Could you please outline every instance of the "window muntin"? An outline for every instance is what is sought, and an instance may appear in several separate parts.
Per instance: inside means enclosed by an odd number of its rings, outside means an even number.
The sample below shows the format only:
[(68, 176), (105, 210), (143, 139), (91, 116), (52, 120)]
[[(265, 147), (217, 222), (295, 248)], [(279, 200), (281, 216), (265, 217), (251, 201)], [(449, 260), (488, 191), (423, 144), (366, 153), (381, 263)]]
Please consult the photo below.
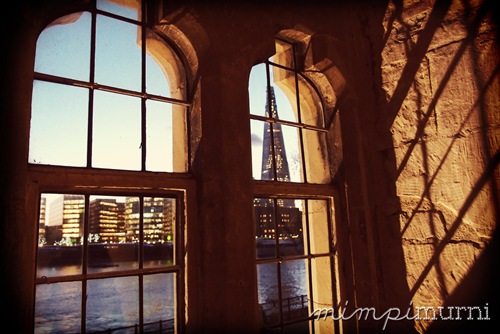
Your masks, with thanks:
[[(53, 332), (57, 329), (66, 332), (85, 332), (120, 327), (119, 332), (164, 332), (181, 331), (185, 324), (184, 261), (184, 223), (186, 219), (185, 196), (193, 187), (192, 180), (184, 175), (149, 173), (149, 171), (183, 173), (188, 170), (187, 112), (190, 105), (186, 100), (186, 81), (183, 64), (173, 49), (141, 21), (140, 1), (127, 3), (138, 8), (125, 8), (117, 5), (123, 1), (107, 1), (97, 0), (88, 6), (98, 5), (87, 12), (71, 14), (55, 21), (41, 33), (37, 45), (30, 137), (29, 168), (32, 177), (37, 180), (32, 197), (39, 196), (38, 240), (35, 277), (34, 328), (36, 333)], [(48, 194), (74, 196), (72, 204), (61, 217), (60, 231), (50, 236)], [(127, 201), (134, 204), (129, 205), (128, 230), (122, 213), (117, 212), (119, 202), (126, 206)], [(106, 75), (106, 62), (115, 62), (115, 58), (122, 68)], [(128, 76), (128, 71), (136, 68), (139, 63), (138, 75)], [(63, 239), (62, 221), (65, 214), (67, 222)], [(78, 169), (41, 165), (53, 165), (88, 168)], [(118, 30), (110, 30), (110, 25), (123, 27)], [(107, 51), (120, 49), (125, 55)], [(117, 38), (104, 36), (106, 30)], [(52, 61), (52, 52), (59, 53)]]
[(283, 332), (334, 331), (333, 319), (317, 322), (309, 316), (315, 309), (334, 306), (336, 299), (336, 259), (334, 231), (334, 212), (333, 208), (335, 191), (332, 185), (328, 141), (330, 130), (326, 124), (322, 101), (318, 92), (303, 72), (297, 66), (296, 45), (277, 39), (275, 55), (262, 64), (256, 65), (251, 71), (249, 87), (250, 99), (250, 119), (252, 138), (253, 175), (255, 182), (254, 212), (259, 302), (263, 315), (264, 327)]
[(259, 303), (263, 313), (265, 326), (273, 328), (278, 327), (300, 329), (307, 331), (309, 316), (314, 309), (321, 306), (332, 305), (335, 282), (333, 277), (335, 250), (334, 246), (333, 225), (333, 198), (314, 199), (310, 198), (259, 197), (254, 200), (254, 212), (256, 227), (257, 268)]
[[(258, 180), (265, 180), (285, 182), (328, 184), (332, 180), (328, 166), (329, 156), (326, 143), (328, 130), (326, 126), (325, 116), (320, 98), (317, 91), (304, 74), (294, 67), (295, 60), (295, 49), (293, 45), (282, 41), (277, 41), (277, 54), (264, 63), (256, 65), (252, 68), (249, 85), (251, 129), (252, 133), (252, 145), (253, 179)], [(286, 160), (286, 166), (282, 163)], [(286, 142), (286, 146), (281, 143)]]
[[(183, 198), (182, 192), (171, 192), (167, 198), (165, 194), (152, 196), (136, 195), (127, 196), (84, 194), (66, 194), (42, 193), (40, 201), (39, 235), (38, 239), (35, 308), (35, 333), (50, 332), (58, 328), (67, 328), (79, 323), (79, 327), (72, 328), (72, 332), (115, 330), (123, 327), (134, 333), (136, 325), (151, 329), (172, 329), (177, 326), (175, 318), (183, 304), (181, 286), (177, 281), (182, 279), (183, 264), (180, 233), (183, 229), (183, 219), (180, 215)], [(51, 287), (60, 287), (57, 292)]]
[[(35, 63), (35, 77), (37, 82), (51, 83), (52, 98), (36, 98), (38, 92), (34, 91), (30, 138), (29, 163), (36, 164), (163, 172), (186, 172), (188, 168), (187, 159), (187, 108), (190, 104), (185, 101), (185, 76), (180, 59), (164, 41), (141, 21), (136, 21), (139, 15), (115, 16), (122, 12), (118, 5), (99, 0), (97, 8), (110, 10), (113, 15), (100, 10), (72, 14), (57, 20), (43, 31), (38, 39)], [(79, 88), (79, 96), (75, 99), (66, 87)], [(163, 144), (159, 150), (155, 139), (163, 140)], [(162, 123), (152, 127), (151, 118)], [(151, 101), (164, 103), (161, 109)], [(165, 115), (158, 116), (158, 109), (164, 110)], [(165, 133), (158, 135), (158, 127)], [(124, 13), (135, 12), (125, 8)], [(48, 96), (45, 89), (40, 95)]]

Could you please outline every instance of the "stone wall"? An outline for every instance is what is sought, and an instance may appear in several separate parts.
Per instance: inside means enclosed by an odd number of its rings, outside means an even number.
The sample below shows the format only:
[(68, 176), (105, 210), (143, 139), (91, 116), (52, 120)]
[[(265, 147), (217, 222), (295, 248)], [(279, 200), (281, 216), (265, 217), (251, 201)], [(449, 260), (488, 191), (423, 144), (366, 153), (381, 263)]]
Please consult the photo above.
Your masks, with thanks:
[[(384, 24), (386, 40), (382, 53), (382, 86), (385, 93), (383, 102), (390, 117), (382, 119), (379, 126), (384, 129), (389, 128), (392, 134), (396, 168), (393, 174), (401, 207), (400, 228), (410, 294), (414, 306), (426, 306), (437, 307), (445, 304), (492, 239), (498, 217), (498, 193), (499, 179), (498, 160), (500, 116), (498, 62), (498, 36), (492, 12), (483, 1), (405, 1), (399, 2), (393, 1), (387, 8)], [(430, 321), (416, 321), (416, 328), (421, 331), (428, 327)]]

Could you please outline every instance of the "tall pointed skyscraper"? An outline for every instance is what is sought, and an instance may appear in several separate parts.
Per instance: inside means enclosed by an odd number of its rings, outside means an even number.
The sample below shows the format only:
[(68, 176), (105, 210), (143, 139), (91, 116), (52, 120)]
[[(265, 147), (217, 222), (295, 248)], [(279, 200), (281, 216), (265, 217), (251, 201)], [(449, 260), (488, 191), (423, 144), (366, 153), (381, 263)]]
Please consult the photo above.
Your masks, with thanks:
[[(264, 127), (261, 174), (261, 180), (273, 180), (286, 182), (290, 182), (290, 174), (281, 124), (272, 122), (265, 122)], [(276, 99), (273, 86), (268, 86), (267, 92), (266, 109), (266, 117), (278, 119), (278, 113)], [(278, 199), (278, 206), (283, 207), (296, 207), (293, 199)], [(271, 206), (272, 200), (269, 199), (258, 203), (259, 206)]]
[[(262, 159), (261, 180), (274, 180), (275, 176), (277, 181), (290, 181), (290, 176), (289, 167), (286, 155), (285, 145), (282, 132), (281, 124), (277, 123), (266, 122), (264, 127)], [(278, 113), (275, 95), (273, 87), (269, 86), (267, 91), (266, 112), (267, 117), (278, 119)], [(275, 164), (273, 161), (273, 157), (275, 157)], [(273, 149), (273, 141), (274, 143), (274, 152)]]
[[(295, 205), (295, 200), (290, 198), (256, 198), (254, 201), (254, 212), (256, 220), (256, 235), (258, 239), (257, 246), (258, 255), (263, 257), (287, 254), (292, 255), (303, 254), (302, 217), (302, 213)], [(281, 124), (273, 122), (267, 121), (264, 126), (261, 178), (263, 180), (273, 180), (285, 182), (290, 182), (290, 174)], [(267, 93), (266, 112), (266, 116), (270, 118), (278, 119), (278, 113), (276, 99), (273, 87), (268, 87)], [(276, 238), (282, 240), (289, 239), (295, 241), (287, 246), (283, 244), (279, 246), (278, 250), (271, 248), (275, 251), (268, 254), (262, 240), (269, 239), (273, 240), (273, 246), (275, 246)]]

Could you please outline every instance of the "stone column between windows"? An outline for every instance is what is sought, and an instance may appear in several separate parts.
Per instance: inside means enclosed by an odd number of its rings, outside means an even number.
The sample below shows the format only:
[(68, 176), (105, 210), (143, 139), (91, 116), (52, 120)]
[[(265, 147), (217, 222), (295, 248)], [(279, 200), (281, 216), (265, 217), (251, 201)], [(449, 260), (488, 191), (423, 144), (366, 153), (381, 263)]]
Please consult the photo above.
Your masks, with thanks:
[[(28, 333), (32, 331), (32, 303), (34, 291), (33, 284), (34, 271), (33, 260), (35, 252), (35, 228), (32, 220), (34, 212), (26, 212), (27, 169), (30, 117), (35, 47), (37, 34), (33, 25), (26, 24), (13, 25), (2, 36), (6, 46), (3, 51), (3, 56), (1, 64), (4, 83), (1, 90), (1, 111), (0, 126), (1, 156), (0, 191), (1, 195), (0, 202), (0, 233), (2, 278), (0, 282), (2, 291), (1, 298), (4, 305), (2, 314), (3, 318), (15, 327), (15, 331), (19, 333)], [(15, 10), (5, 26), (9, 26), (9, 22), (32, 22), (32, 18), (22, 12), (18, 16)]]
[[(201, 104), (202, 134), (194, 169), (198, 185), (198, 217), (196, 238), (199, 242), (200, 265), (197, 272), (199, 286), (197, 290), (198, 300), (190, 300), (188, 291), (188, 331), (247, 332), (258, 332), (258, 315), (253, 210), (250, 127), (248, 103), (248, 75), (250, 67), (237, 61), (229, 63), (228, 59), (236, 59), (224, 54), (208, 56), (206, 66), (201, 71), (200, 90)], [(194, 325), (191, 320), (196, 319)]]

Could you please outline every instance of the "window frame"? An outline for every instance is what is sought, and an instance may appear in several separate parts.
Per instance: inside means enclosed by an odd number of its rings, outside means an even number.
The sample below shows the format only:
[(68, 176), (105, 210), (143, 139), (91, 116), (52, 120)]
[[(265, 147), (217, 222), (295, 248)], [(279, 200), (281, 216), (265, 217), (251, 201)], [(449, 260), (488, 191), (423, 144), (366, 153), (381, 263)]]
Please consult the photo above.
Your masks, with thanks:
[[(297, 122), (293, 122), (266, 116), (255, 115), (250, 111), (249, 119), (259, 121), (293, 126), (300, 130), (299, 138), (303, 182), (279, 181), (276, 176), (276, 156), (274, 152), (275, 145), (271, 145), (273, 157), (274, 179), (270, 180), (257, 179), (253, 178), (254, 198), (286, 199), (315, 200), (325, 200), (328, 204), (328, 227), (330, 243), (330, 252), (323, 254), (310, 254), (310, 243), (314, 242), (309, 234), (308, 217), (304, 223), (308, 232), (304, 231), (304, 244), (308, 240), (303, 255), (294, 256), (283, 258), (276, 251), (276, 256), (271, 258), (256, 258), (256, 265), (270, 263), (275, 263), (280, 269), (280, 264), (284, 261), (301, 259), (307, 261), (308, 295), (314, 292), (313, 282), (315, 275), (312, 271), (311, 263), (314, 258), (325, 257), (330, 258), (331, 276), (332, 305), (316, 306), (320, 308), (327, 307), (335, 307), (340, 299), (339, 276), (336, 227), (340, 220), (340, 211), (338, 207), (340, 203), (340, 195), (339, 190), (334, 181), (334, 175), (330, 175), (331, 181), (327, 183), (309, 183), (307, 177), (307, 166), (305, 154), (303, 130), (313, 130), (327, 135), (332, 131), (336, 110), (331, 114), (327, 114), (322, 96), (313, 82), (302, 72), (299, 60), (297, 42), (280, 37), (276, 37), (276, 41), (290, 44), (293, 51), (292, 66), (290, 67), (275, 63), (268, 59), (258, 64), (266, 64), (266, 81), (267, 89), (271, 88), (270, 75), (270, 67), (274, 66), (294, 72), (295, 90), (297, 109)], [(306, 80), (321, 102), (323, 127), (306, 124), (301, 121), (300, 96), (298, 76)], [(314, 298), (310, 301), (308, 317), (288, 321), (284, 321), (281, 312), (279, 323), (266, 327), (272, 330), (285, 330), (287, 326), (303, 322), (309, 324), (310, 332), (314, 332), (323, 325), (315, 321), (314, 312), (315, 303)], [(340, 319), (333, 319), (332, 326), (337, 330), (341, 327)], [(283, 305), (282, 294), (278, 293), (279, 305)], [(331, 147), (326, 139), (327, 151), (331, 155)], [(267, 93), (267, 102), (270, 106), (270, 95)], [(324, 162), (327, 166), (331, 163), (326, 158)], [(271, 131), (271, 141), (274, 143), (273, 132)], [(254, 221), (256, 224), (258, 218), (254, 217)], [(278, 209), (275, 204), (274, 213)]]
[[(144, 20), (133, 20), (96, 8), (96, 1), (92, 1), (89, 5), (81, 10), (90, 12), (92, 16), (91, 51), (91, 62), (88, 82), (34, 71), (33, 84), (35, 80), (89, 89), (88, 125), (86, 166), (82, 167), (32, 163), (27, 159), (27, 185), (26, 200), (28, 211), (28, 221), (33, 222), (31, 227), (35, 231), (33, 240), (34, 258), (35, 275), (32, 288), (33, 303), (32, 310), (35, 310), (37, 284), (78, 281), (85, 282), (92, 279), (133, 276), (141, 277), (145, 275), (160, 273), (175, 273), (177, 277), (175, 281), (175, 332), (184, 332), (187, 319), (187, 220), (193, 225), (196, 219), (196, 183), (190, 171), (189, 157), (191, 156), (190, 133), (190, 116), (192, 101), (188, 100), (189, 87), (184, 89), (186, 100), (150, 94), (145, 91), (145, 57), (146, 29), (156, 30)], [(135, 270), (98, 273), (84, 273), (75, 276), (51, 278), (36, 278), (36, 262), (38, 247), (40, 199), (42, 193), (75, 194), (84, 194), (88, 205), (90, 195), (137, 196), (157, 196), (161, 197), (175, 196), (177, 204), (176, 216), (177, 225), (175, 240), (175, 265), (154, 268), (148, 267)], [(93, 96), (95, 91), (109, 92), (141, 99), (141, 138), (142, 142), (141, 159), (141, 170), (135, 170), (92, 167), (92, 152)], [(142, 49), (141, 92), (95, 83), (93, 79), (95, 56), (95, 23), (97, 14), (134, 24), (141, 28)], [(146, 106), (148, 100), (164, 102), (184, 108), (185, 130), (184, 128), (185, 151), (184, 155), (186, 170), (182, 172), (149, 171), (146, 167)], [(173, 53), (181, 62), (181, 66), (187, 66), (184, 58), (177, 49), (173, 48), (165, 37), (161, 37), (163, 42), (171, 48)], [(81, 331), (85, 330), (85, 314), (82, 308), (82, 324)], [(186, 71), (184, 71), (182, 81), (187, 82)], [(89, 207), (87, 206), (86, 224), (88, 224)], [(137, 1), (141, 7), (145, 6), (145, 1)], [(83, 248), (87, 243), (87, 238), (84, 238)], [(142, 311), (139, 315), (142, 326)], [(88, 227), (84, 227), (85, 231), (88, 235)], [(138, 299), (142, 306), (143, 301)]]

